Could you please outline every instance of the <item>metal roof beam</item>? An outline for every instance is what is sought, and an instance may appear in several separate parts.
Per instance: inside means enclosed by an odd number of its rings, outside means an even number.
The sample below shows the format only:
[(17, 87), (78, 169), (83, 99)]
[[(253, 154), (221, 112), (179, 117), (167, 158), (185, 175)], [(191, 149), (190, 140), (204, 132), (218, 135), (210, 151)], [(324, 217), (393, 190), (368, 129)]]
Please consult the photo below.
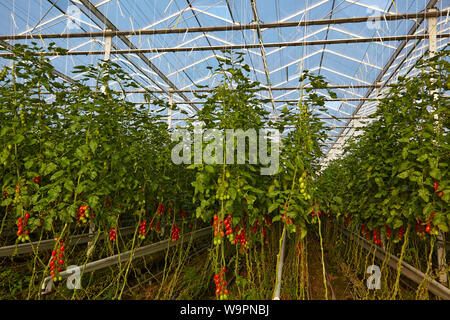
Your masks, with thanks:
[[(95, 15), (98, 19), (104, 23), (107, 28), (117, 32), (119, 31), (117, 27), (102, 13), (88, 0), (79, 0), (85, 7)], [(137, 52), (140, 59), (148, 66), (165, 82), (174, 90), (178, 89), (150, 60), (141, 53)], [(123, 35), (119, 36), (122, 41), (125, 44), (132, 50), (136, 50), (137, 48), (128, 38)], [(188, 101), (188, 99), (182, 92), (177, 94), (185, 100)], [(195, 105), (191, 106), (197, 111), (200, 111)], [(154, 83), (163, 90), (165, 90), (165, 88), (160, 87), (160, 84)], [(111, 54), (115, 53), (116, 50), (111, 50)], [(151, 79), (153, 82), (155, 80)]]
[[(395, 51), (387, 62), (384, 67), (380, 72), (376, 79), (374, 80), (373, 84), (378, 84), (390, 67), (407, 44), (409, 39), (405, 38), (399, 45)], [(424, 11), (425, 15), (424, 15), (419, 19), (414, 24), (409, 30), (408, 35), (413, 35), (418, 29), (425, 19), (427, 11), (435, 6), (439, 0), (430, 0), (426, 6)], [(357, 114), (364, 104), (364, 101), (361, 101), (355, 109), (353, 115)], [(326, 158), (329, 152), (333, 147), (336, 142), (344, 136), (339, 136), (328, 150), (325, 155)], [(374, 88), (369, 88), (365, 95), (366, 99), (370, 96)], [(426, 39), (429, 35), (423, 35), (422, 39)], [(349, 123), (353, 120), (349, 120), (346, 125), (351, 124)], [(343, 131), (340, 133), (343, 134)], [(386, 84), (387, 82), (383, 83)]]
[(268, 68), (267, 63), (264, 46), (262, 37), (261, 32), (259, 25), (260, 22), (259, 17), (257, 11), (255, 0), (250, 0), (253, 14), (254, 20), (257, 26), (256, 32), (260, 46), (260, 50), (266, 78), (269, 96), (270, 97), (273, 110), (274, 116), (277, 117), (276, 109), (275, 107), (273, 95), (271, 90), (271, 86), (270, 75)]
[[(416, 35), (403, 35), (379, 37), (357, 38), (343, 39), (321, 40), (316, 40), (301, 42), (281, 42), (257, 44), (244, 44), (230, 45), (222, 46), (224, 45), (211, 46), (172, 48), (155, 48), (139, 49), (135, 47), (134, 48), (118, 50), (112, 50), (110, 54), (138, 54), (141, 58), (141, 55), (147, 60), (142, 54), (145, 53), (173, 52), (209, 51), (212, 50), (229, 50), (255, 48), (259, 48), (263, 46), (266, 48), (271, 47), (295, 47), (310, 46), (328, 44), (342, 44), (365, 43), (372, 43), (394, 41), (400, 41), (421, 40), (425, 39), (429, 36), (425, 34), (420, 34)], [(36, 55), (102, 55), (104, 51), (77, 51), (75, 52), (60, 53), (58, 52), (37, 52)], [(437, 34), (437, 38), (450, 38), (450, 33)], [(0, 56), (11, 56), (11, 54), (0, 54)], [(83, 2), (87, 0), (79, 0)], [(126, 41), (129, 40), (125, 37)]]
[[(0, 36), (0, 40), (14, 40), (27, 39), (39, 37), (46, 38), (69, 38), (92, 37), (121, 36), (131, 36), (163, 34), (174, 34), (198, 32), (236, 31), (237, 30), (251, 30), (271, 28), (301, 27), (317, 25), (331, 25), (353, 23), (360, 23), (374, 20), (372, 16), (364, 16), (362, 17), (357, 17), (311, 20), (294, 21), (282, 22), (262, 23), (258, 25), (254, 24), (243, 24), (231, 25), (185, 28), (144, 29), (136, 30), (130, 30), (122, 31), (115, 29), (109, 31), (74, 33), (63, 33), (35, 35), (6, 35)], [(426, 12), (397, 14), (378, 16), (377, 19), (381, 19), (389, 21), (398, 20), (411, 20), (418, 19), (423, 21), (424, 18), (445, 16), (449, 14), (450, 10), (441, 10), (432, 13)], [(98, 12), (104, 17), (102, 13), (92, 4), (88, 7)], [(78, 0), (83, 3), (91, 3), (87, 0)], [(99, 20), (105, 21), (103, 18)]]

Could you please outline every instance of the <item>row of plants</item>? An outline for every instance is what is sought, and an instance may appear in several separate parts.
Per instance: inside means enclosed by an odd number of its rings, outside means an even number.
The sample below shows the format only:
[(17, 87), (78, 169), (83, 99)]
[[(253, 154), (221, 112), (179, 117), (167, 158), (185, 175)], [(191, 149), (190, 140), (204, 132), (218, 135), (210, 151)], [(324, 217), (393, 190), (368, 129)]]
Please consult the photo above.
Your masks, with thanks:
[[(317, 180), (317, 196), (320, 200), (321, 206), (332, 221), (353, 231), (379, 247), (383, 247), (390, 252), (411, 263), (435, 279), (443, 273), (448, 273), (448, 262), (433, 259), (437, 240), (443, 241), (450, 227), (450, 213), (449, 209), (450, 191), (448, 169), (450, 161), (448, 129), (449, 125), (449, 102), (448, 98), (450, 65), (448, 61), (448, 51), (443, 51), (437, 55), (420, 61), (416, 65), (417, 75), (413, 77), (399, 77), (398, 81), (379, 102), (377, 109), (357, 135), (348, 141), (341, 157), (331, 162)], [(359, 244), (354, 242), (353, 253), (346, 256), (355, 264)], [(389, 292), (391, 298), (395, 298), (398, 291), (398, 270), (396, 287)], [(416, 297), (428, 297), (423, 290), (423, 286), (419, 286)], [(432, 271), (432, 264), (444, 267), (440, 270)], [(359, 260), (360, 269), (362, 260), (367, 262), (367, 258)]]
[[(58, 239), (48, 261), (32, 259), (36, 271), (29, 281), (33, 282), (48, 275), (56, 280), (61, 278), (57, 275), (69, 265), (82, 262), (83, 258), (68, 249), (65, 242), (74, 234), (93, 232), (104, 235), (106, 242), (96, 241), (87, 253), (98, 258), (162, 238), (165, 228), (174, 241), (178, 240), (182, 222), (190, 218), (187, 212), (193, 212), (189, 203), (192, 175), (170, 161), (170, 151), (173, 146), (166, 124), (160, 120), (161, 111), (168, 106), (161, 100), (153, 101), (152, 107), (158, 109), (156, 113), (147, 105), (136, 105), (126, 99), (126, 90), (135, 89), (138, 85), (117, 64), (102, 60), (98, 65), (78, 66), (74, 68), (74, 73), (80, 76), (72, 83), (61, 81), (57, 76), (49, 60), (34, 53), (43, 49), (34, 44), (32, 46), (16, 45), (8, 65), (3, 68), (0, 78), (0, 159), (1, 208), (2, 212), (0, 234), (6, 245), (15, 238), (16, 243), (30, 242), (45, 239)], [(135, 239), (120, 238), (120, 228), (131, 224), (136, 226)], [(112, 89), (111, 83), (120, 85), (121, 90)], [(50, 44), (48, 50), (62, 50)]]
[[(259, 84), (248, 79), (249, 67), (243, 63), (243, 55), (228, 52), (215, 71), (221, 81), (206, 98), (206, 103), (194, 120), (203, 122), (203, 129), (252, 129), (275, 128), (286, 135), (269, 144), (269, 154), (274, 153), (273, 144), (281, 145), (279, 169), (274, 175), (260, 175), (261, 164), (212, 164), (174, 165), (170, 158), (174, 143), (170, 138), (171, 132), (157, 114), (146, 105), (137, 106), (127, 100), (125, 91), (139, 86), (117, 64), (102, 60), (97, 66), (76, 66), (73, 71), (80, 75), (74, 83), (62, 82), (55, 74), (49, 60), (36, 54), (44, 49), (34, 46), (16, 45), (10, 63), (2, 72), (0, 89), (1, 109), (1, 175), (3, 198), (2, 230), (18, 225), (16, 241), (23, 242), (49, 238), (58, 238), (48, 264), (41, 261), (43, 273), (58, 279), (58, 273), (68, 264), (64, 241), (73, 234), (95, 229), (103, 233), (113, 247), (87, 250), (99, 257), (135, 247), (146, 241), (155, 241), (155, 237), (145, 239), (149, 230), (159, 231), (168, 227), (171, 240), (178, 241), (180, 229), (175, 219), (193, 216), (213, 226), (213, 265), (215, 276), (220, 283), (217, 297), (223, 299), (228, 297), (224, 270), (234, 261), (235, 276), (239, 278), (240, 261), (244, 261), (250, 274), (255, 257), (263, 265), (265, 253), (258, 255), (256, 250), (269, 246), (272, 230), (271, 225), (279, 220), (289, 233), (300, 232), (303, 239), (306, 235), (307, 225), (318, 221), (311, 215), (313, 199), (312, 181), (317, 171), (323, 141), (326, 137), (324, 124), (317, 117), (314, 108), (323, 106), (325, 101), (312, 90), (326, 87), (324, 78), (305, 73), (299, 83), (312, 83), (312, 89), (302, 90), (307, 98), (298, 105), (285, 107), (275, 122), (263, 105), (266, 101), (258, 96)], [(135, 235), (119, 247), (117, 239), (119, 222), (130, 218), (136, 223)], [(155, 99), (149, 91), (146, 97), (159, 112), (169, 107), (167, 102)], [(258, 290), (254, 281), (238, 280), (248, 288)], [(266, 296), (273, 279), (265, 277)], [(194, 121), (188, 121), (187, 128), (194, 135)], [(224, 254), (236, 245), (236, 255)], [(111, 83), (117, 83), (122, 90), (111, 90)], [(249, 149), (245, 154), (247, 163), (251, 156)], [(51, 44), (48, 50), (62, 50)], [(208, 146), (204, 143), (201, 152)]]
[[(279, 161), (276, 170), (268, 175), (260, 174), (269, 164), (256, 161), (253, 146), (244, 149), (244, 164), (229, 164), (226, 159), (237, 158), (238, 139), (232, 139), (233, 150), (217, 151), (217, 136), (210, 136), (187, 154), (188, 163), (176, 164), (170, 159), (177, 142), (171, 139), (178, 128), (170, 130), (160, 117), (169, 106), (168, 102), (158, 99), (149, 91), (145, 94), (148, 104), (138, 105), (127, 100), (126, 90), (139, 87), (115, 62), (103, 61), (96, 65), (74, 67), (79, 76), (73, 84), (58, 80), (49, 59), (35, 54), (45, 49), (34, 46), (16, 45), (9, 66), (4, 67), (0, 79), (0, 169), (2, 221), (0, 235), (8, 241), (12, 238), (4, 233), (16, 230), (15, 243), (57, 238), (53, 251), (43, 258), (35, 251), (29, 262), (32, 266), (28, 297), (37, 297), (43, 278), (49, 275), (56, 280), (63, 269), (70, 264), (81, 264), (167, 238), (175, 242), (186, 232), (200, 226), (211, 225), (211, 247), (205, 267), (210, 276), (205, 292), (211, 290), (217, 299), (272, 298), (283, 237), (288, 241), (290, 268), (297, 271), (289, 280), (296, 299), (309, 298), (307, 239), (317, 238), (320, 250), (325, 298), (328, 298), (325, 268), (326, 239), (330, 233), (330, 220), (344, 221), (348, 227), (362, 228), (377, 245), (386, 244), (382, 237), (394, 239), (394, 244), (407, 236), (411, 223), (423, 226), (418, 232), (433, 237), (448, 230), (450, 218), (448, 211), (448, 101), (444, 94), (448, 87), (448, 64), (441, 55), (417, 65), (421, 72), (415, 78), (401, 79), (381, 102), (373, 120), (347, 149), (344, 157), (320, 171), (327, 128), (318, 115), (326, 113), (325, 98), (317, 92), (325, 89), (330, 97), (336, 97), (323, 77), (306, 72), (299, 79), (301, 99), (298, 104), (285, 106), (280, 112), (270, 112), (263, 106), (269, 101), (262, 98), (260, 84), (250, 80), (243, 54), (226, 51), (213, 72), (219, 81), (208, 95), (196, 95), (205, 101), (203, 107), (183, 128), (193, 137), (214, 129), (221, 134), (230, 129), (237, 131), (277, 129), (282, 135), (269, 135), (266, 153)], [(168, 250), (163, 258), (162, 279), (154, 298), (171, 298), (178, 291), (182, 272), (193, 244), (189, 242)], [(121, 298), (131, 273), (140, 273), (140, 268), (131, 259), (118, 266), (113, 287), (111, 297)], [(90, 243), (87, 250), (67, 247), (65, 243), (72, 234), (91, 232), (102, 233), (104, 241)], [(199, 152), (215, 155), (213, 163), (195, 163)], [(127, 223), (135, 227), (134, 234), (122, 237), (120, 231)], [(81, 297), (99, 297), (102, 290)], [(51, 44), (48, 50), (62, 50)]]

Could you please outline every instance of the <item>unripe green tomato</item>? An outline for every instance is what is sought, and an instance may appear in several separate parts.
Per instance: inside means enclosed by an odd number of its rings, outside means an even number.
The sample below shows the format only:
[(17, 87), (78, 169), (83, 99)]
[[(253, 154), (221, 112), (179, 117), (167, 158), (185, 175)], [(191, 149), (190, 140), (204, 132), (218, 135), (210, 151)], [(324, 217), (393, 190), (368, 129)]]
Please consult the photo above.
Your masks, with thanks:
[(229, 172), (227, 170), (226, 174), (226, 178), (230, 178), (230, 176), (231, 176)]

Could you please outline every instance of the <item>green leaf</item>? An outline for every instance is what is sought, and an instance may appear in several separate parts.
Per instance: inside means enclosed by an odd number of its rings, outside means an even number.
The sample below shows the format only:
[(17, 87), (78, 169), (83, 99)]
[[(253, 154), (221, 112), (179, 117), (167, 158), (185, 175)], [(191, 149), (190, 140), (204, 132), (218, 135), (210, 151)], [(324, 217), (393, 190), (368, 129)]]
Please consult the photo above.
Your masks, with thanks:
[(275, 222), (280, 220), (282, 218), (280, 217), (282, 216), (278, 215), (274, 217), (273, 216), (272, 222)]
[(89, 150), (88, 147), (85, 145), (84, 145), (77, 148), (75, 154), (78, 158), (82, 160), (86, 159)]
[(25, 165), (25, 167), (27, 170), (31, 168), (33, 166), (34, 160), (35, 159), (31, 159), (31, 160), (26, 161), (24, 165)]
[(430, 201), (429, 200), (429, 194), (428, 190), (424, 189), (419, 189), (418, 193), (421, 198), (426, 202)]
[(92, 140), (92, 141), (89, 142), (89, 146), (92, 152), (95, 153), (96, 150), (98, 146), (98, 143), (97, 142)]
[(408, 154), (408, 147), (404, 147), (402, 150), (402, 158), (405, 160), (407, 158)]
[(215, 172), (214, 167), (211, 165), (207, 165), (206, 164), (205, 169), (208, 173), (212, 173), (211, 174)]
[(94, 207), (98, 206), (99, 198), (98, 196), (94, 195), (89, 195), (87, 201), (88, 199), (88, 204), (89, 202), (90, 207)]
[(276, 203), (273, 203), (269, 206), (268, 211), (268, 213), (271, 213), (272, 212), (279, 207), (279, 204), (275, 202)]
[(58, 171), (51, 176), (50, 180), (53, 181), (59, 179), (64, 173), (64, 171), (62, 170), (60, 170)]
[(443, 177), (442, 176), (440, 169), (437, 168), (433, 168), (430, 172), (430, 176), (435, 179), (439, 180)]
[(334, 196), (333, 199), (334, 201), (340, 205), (342, 205), (342, 198), (338, 196)]
[(422, 162), (426, 160), (427, 160), (428, 156), (428, 154), (423, 154), (417, 158), (417, 161)]
[(13, 144), (19, 144), (24, 140), (24, 136), (20, 134), (16, 134), (18, 135), (15, 135), (12, 141)]
[(307, 234), (307, 230), (305, 228), (301, 228), (300, 239), (304, 239), (305, 238)]
[(407, 178), (409, 174), (409, 173), (408, 171), (404, 171), (396, 176), (399, 177), (397, 178), (403, 179)]
[(73, 192), (74, 188), (74, 184), (73, 181), (72, 181), (68, 179), (67, 179), (64, 184), (64, 187), (67, 191), (72, 192)]
[(51, 162), (47, 164), (44, 164), (42, 168), (41, 167), (41, 171), (43, 175), (47, 175), (51, 173), (57, 169), (57, 165), (52, 162)]
[(395, 229), (399, 228), (403, 225), (403, 221), (402, 221), (399, 219), (395, 219), (394, 221), (393, 228)]

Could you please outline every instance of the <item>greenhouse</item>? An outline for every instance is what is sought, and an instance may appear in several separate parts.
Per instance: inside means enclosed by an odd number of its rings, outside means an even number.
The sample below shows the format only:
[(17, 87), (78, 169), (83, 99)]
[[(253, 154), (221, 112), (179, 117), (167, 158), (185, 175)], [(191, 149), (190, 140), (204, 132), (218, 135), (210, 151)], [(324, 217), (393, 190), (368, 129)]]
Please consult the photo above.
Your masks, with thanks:
[[(240, 316), (269, 314), (269, 306), (280, 306), (287, 300), (450, 300), (449, 274), (450, 226), (449, 72), (450, 4), (449, 0), (142, 0), (0, 0), (0, 300), (204, 300), (225, 300)], [(172, 310), (179, 316), (217, 316), (196, 305), (185, 304)], [(272, 304), (242, 305), (242, 300), (265, 300)]]

